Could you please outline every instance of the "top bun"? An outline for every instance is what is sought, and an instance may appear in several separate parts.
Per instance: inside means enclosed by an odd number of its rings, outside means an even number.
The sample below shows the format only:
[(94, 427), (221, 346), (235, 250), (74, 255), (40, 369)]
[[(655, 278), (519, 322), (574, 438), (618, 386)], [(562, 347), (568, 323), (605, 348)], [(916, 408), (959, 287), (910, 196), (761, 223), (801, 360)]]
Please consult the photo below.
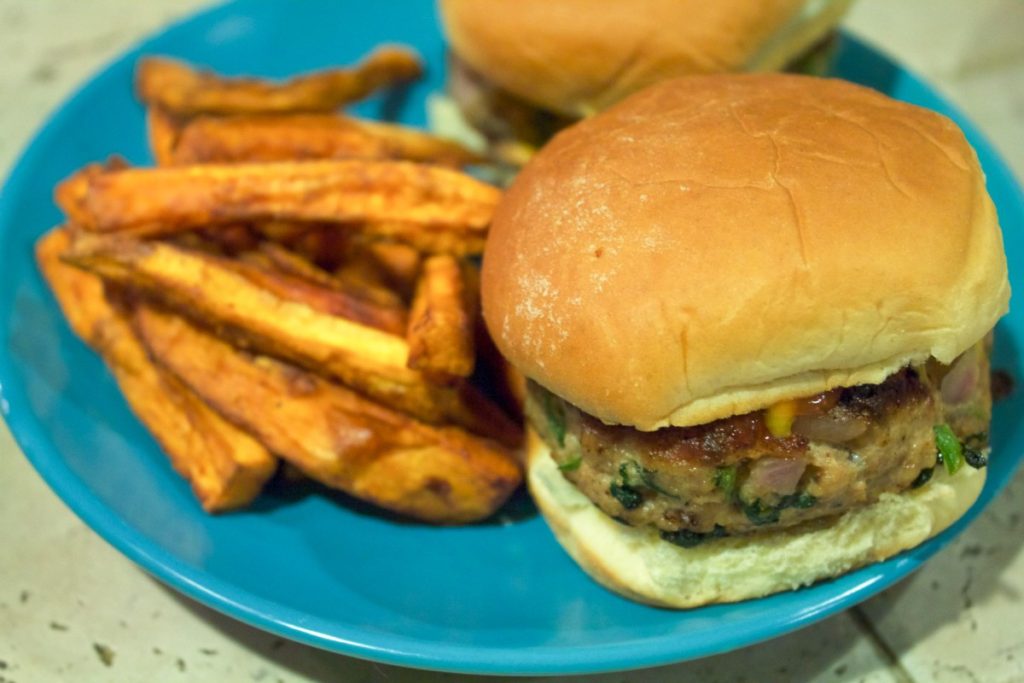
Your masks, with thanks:
[(486, 247), (482, 275), (484, 317), (500, 349), (526, 376), (604, 421), (645, 430), (702, 423), (842, 386), (879, 382), (901, 367), (934, 358), (946, 364), (985, 335), (1008, 308), (1009, 287), (1000, 231), (976, 156), (957, 126), (945, 117), (846, 82), (785, 75), (724, 75), (683, 78), (660, 83), (559, 134), (521, 171), (496, 211)]
[(839, 19), (852, 0), (712, 0), (520, 0), (490, 3), (479, 0), (440, 0), (440, 8), (446, 34), (455, 53), (471, 67), (497, 85), (527, 101), (565, 115), (579, 117), (593, 113), (654, 82), (676, 76), (728, 71), (777, 71), (823, 37)]

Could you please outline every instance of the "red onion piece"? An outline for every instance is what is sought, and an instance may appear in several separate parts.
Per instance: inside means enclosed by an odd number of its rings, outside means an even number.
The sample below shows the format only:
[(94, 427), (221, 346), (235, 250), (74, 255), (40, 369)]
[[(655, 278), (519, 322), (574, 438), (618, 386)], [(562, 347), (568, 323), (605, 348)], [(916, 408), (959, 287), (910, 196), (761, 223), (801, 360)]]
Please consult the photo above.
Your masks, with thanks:
[(976, 392), (980, 375), (980, 371), (976, 347), (972, 347), (957, 358), (950, 369), (941, 381), (940, 389), (943, 402), (950, 405), (960, 404), (970, 399)]
[(780, 495), (786, 495), (794, 493), (807, 464), (803, 459), (794, 459), (766, 457), (758, 460), (751, 466), (746, 485), (761, 495), (765, 493), (776, 493)]
[(793, 433), (804, 437), (812, 441), (818, 441), (828, 443), (843, 443), (854, 439), (862, 435), (867, 429), (868, 425), (866, 421), (853, 416), (839, 416), (831, 414), (798, 416), (794, 421), (792, 429)]

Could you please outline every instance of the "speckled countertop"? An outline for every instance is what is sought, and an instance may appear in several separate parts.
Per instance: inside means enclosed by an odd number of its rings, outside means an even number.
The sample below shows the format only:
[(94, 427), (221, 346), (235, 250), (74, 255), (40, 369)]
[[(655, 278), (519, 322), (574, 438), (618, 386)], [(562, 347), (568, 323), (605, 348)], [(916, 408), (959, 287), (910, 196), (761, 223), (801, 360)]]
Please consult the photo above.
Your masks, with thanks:
[[(421, 681), (462, 680), (468, 677), (419, 672), (360, 661), (291, 643), (233, 621), (167, 589), (109, 547), (65, 508), (27, 464), (4, 426), (0, 429), (0, 683), (48, 681)], [(798, 633), (726, 655), (654, 670), (589, 677), (593, 681), (660, 681), (967, 682), (996, 683), (1024, 680), (1024, 471), (968, 531), (914, 576), (865, 604)], [(934, 83), (980, 125), (1020, 177), (1024, 177), (1024, 0), (859, 0), (845, 26), (877, 44)], [(4, 173), (47, 113), (96, 68), (145, 34), (205, 3), (194, 0), (89, 0), (0, 0), (0, 169)]]

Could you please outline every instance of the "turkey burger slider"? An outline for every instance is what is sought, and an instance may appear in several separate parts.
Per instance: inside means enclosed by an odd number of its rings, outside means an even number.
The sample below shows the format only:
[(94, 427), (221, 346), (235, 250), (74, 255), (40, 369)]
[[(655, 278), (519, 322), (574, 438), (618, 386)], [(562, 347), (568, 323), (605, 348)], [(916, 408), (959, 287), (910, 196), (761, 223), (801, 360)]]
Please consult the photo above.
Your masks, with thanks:
[(514, 162), (548, 139), (558, 128), (603, 109), (635, 91), (663, 79), (694, 74), (749, 71), (818, 70), (827, 65), (833, 29), (852, 0), (613, 0), (520, 0), (500, 2), (477, 0), (439, 0), (439, 11), (450, 47), (449, 92), (466, 122), (490, 141), (493, 152)]
[(957, 126), (943, 116), (843, 81), (777, 74), (698, 76), (659, 83), (560, 133), (518, 175), (493, 219), (481, 277), (485, 320), (501, 351), (528, 380), (526, 411), (531, 427), (529, 482), (533, 496), (562, 545), (589, 574), (609, 588), (640, 601), (678, 608), (746, 599), (810, 584), (911, 548), (948, 526), (971, 506), (984, 482), (991, 403), (988, 359), (990, 331), (1007, 309), (1010, 295), (1000, 229), (976, 156)]

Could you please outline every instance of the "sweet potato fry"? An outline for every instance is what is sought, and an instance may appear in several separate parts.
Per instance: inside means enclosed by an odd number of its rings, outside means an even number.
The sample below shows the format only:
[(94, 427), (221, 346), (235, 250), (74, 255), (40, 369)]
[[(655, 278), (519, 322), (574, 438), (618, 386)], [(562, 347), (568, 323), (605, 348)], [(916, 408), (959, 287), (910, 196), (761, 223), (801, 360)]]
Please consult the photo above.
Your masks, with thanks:
[[(262, 242), (257, 249), (259, 256), (268, 266), (284, 273), (330, 289), (346, 292), (360, 299), (388, 308), (405, 308), (402, 296), (385, 285), (381, 274), (366, 281), (349, 281), (320, 267), (302, 255), (273, 242)], [(359, 257), (346, 246), (338, 255), (339, 259), (352, 260)]]
[(351, 158), (380, 159), (397, 158), (384, 140), (372, 135), (350, 118), (331, 115), (300, 114), (285, 116), (200, 117), (189, 123), (183, 130), (173, 154), (174, 164), (291, 161), (309, 159), (340, 159)]
[(280, 220), (271, 220), (253, 224), (253, 229), (267, 241), (281, 245), (306, 260), (325, 270), (331, 270), (344, 259), (354, 232), (347, 229), (339, 229), (338, 225)]
[(92, 163), (83, 167), (67, 178), (57, 184), (54, 190), (54, 201), (72, 224), (79, 218), (83, 216), (83, 211), (80, 207), (85, 203), (89, 190), (91, 179), (95, 176), (102, 175), (104, 168), (99, 164)]
[(147, 127), (148, 137), (151, 153), (157, 165), (169, 165), (175, 163), (175, 154), (181, 126), (176, 118), (157, 107), (150, 107), (147, 111)]
[(71, 329), (82, 341), (91, 346), (100, 338), (103, 321), (116, 317), (117, 313), (106, 300), (103, 282), (100, 278), (62, 262), (61, 258), (71, 243), (69, 229), (57, 227), (40, 237), (35, 244), (35, 255), (38, 268), (57, 301)]
[(102, 175), (107, 171), (116, 171), (128, 168), (128, 164), (122, 157), (114, 155), (108, 158), (106, 162), (88, 164), (56, 186), (54, 192), (54, 200), (58, 207), (72, 220), (79, 212), (79, 206), (84, 202), (89, 191), (91, 179)]
[(378, 159), (402, 159), (456, 166), (480, 162), (479, 156), (456, 143), (408, 127), (364, 121), (341, 115), (329, 114), (294, 114), (270, 116), (249, 115), (222, 117), (200, 117), (188, 123), (182, 131), (173, 152), (174, 162), (179, 164), (290, 161), (308, 159), (334, 159), (355, 158)]
[(407, 326), (407, 313), (400, 303), (387, 307), (361, 298), (340, 287), (327, 287), (283, 272), (274, 265), (273, 261), (256, 259), (233, 260), (210, 257), (214, 265), (231, 270), (283, 300), (304, 304), (319, 312), (334, 316), (340, 316), (373, 328), (396, 334), (402, 334)]
[(382, 507), (418, 519), (435, 523), (466, 523), (492, 515), (518, 485), (521, 477), (515, 458), (506, 448), (453, 427), (432, 427), (382, 407), (338, 385), (266, 357), (250, 357), (186, 322), (183, 318), (142, 306), (137, 310), (136, 325), (150, 353), (226, 417), (252, 431), (268, 447), (311, 478)]
[(346, 292), (359, 299), (387, 308), (404, 308), (403, 300), (397, 293), (383, 286), (377, 280), (363, 281), (351, 281), (337, 276), (320, 268), (302, 256), (272, 242), (265, 242), (259, 245), (257, 253), (263, 262), (281, 272), (330, 289)]
[(471, 376), (474, 368), (475, 356), (473, 338), (475, 313), (470, 310), (471, 297), (466, 288), (459, 261), (448, 255), (431, 256), (425, 261), (410, 313), (406, 337), (409, 347), (408, 367), (433, 375), (463, 377)]
[(385, 291), (400, 296), (403, 301), (410, 301), (415, 287), (423, 255), (411, 246), (402, 243), (360, 239), (358, 235), (350, 243), (343, 260), (333, 271), (333, 276), (348, 287)]
[(472, 227), (454, 227), (446, 225), (423, 225), (408, 221), (368, 221), (351, 227), (362, 236), (369, 238), (379, 238), (406, 244), (426, 253), (447, 254), (458, 256), (478, 256), (482, 254), (486, 238), (486, 232)]
[(215, 512), (244, 506), (256, 496), (276, 468), (276, 460), (260, 443), (216, 414), (172, 375), (152, 363), (133, 330), (127, 315), (107, 300), (102, 281), (93, 275), (63, 263), (60, 259), (69, 242), (67, 230), (55, 229), (37, 243), (36, 253), (39, 266), (75, 333), (101, 355), (114, 375), (131, 409), (152, 433), (179, 473), (189, 481), (196, 496), (207, 511)]
[[(222, 253), (226, 255), (236, 255), (256, 248), (260, 243), (260, 238), (250, 227), (244, 224), (225, 224), (206, 230), (200, 230), (195, 232), (200, 238), (207, 241), (213, 245)], [(187, 235), (193, 233), (182, 233), (179, 237)]]
[(360, 100), (380, 89), (407, 82), (421, 76), (422, 64), (414, 52), (401, 46), (385, 46), (376, 50), (355, 66), (345, 69), (329, 69), (279, 83), (253, 78), (228, 78), (206, 71), (199, 71), (179, 61), (163, 58), (146, 58), (139, 63), (136, 74), (136, 88), (139, 98), (145, 103), (179, 115), (302, 112), (331, 112), (348, 103)]
[(279, 244), (265, 241), (257, 245), (255, 250), (242, 255), (243, 260), (250, 257), (257, 258), (256, 262), (264, 263), (269, 267), (273, 268), (284, 274), (301, 279), (307, 282), (331, 289), (342, 289), (341, 283), (330, 273), (299, 254), (286, 248)]
[(382, 280), (392, 288), (411, 297), (416, 285), (422, 267), (423, 255), (409, 244), (381, 241), (364, 241), (364, 243), (353, 245), (352, 252), (354, 258), (363, 258), (370, 262), (379, 273)]
[(111, 281), (140, 290), (254, 350), (298, 363), (314, 371), (329, 374), (370, 397), (430, 423), (452, 422), (509, 444), (519, 440), (519, 429), (498, 408), (463, 381), (444, 386), (432, 384), (422, 373), (406, 367), (409, 349), (405, 339), (337, 316), (324, 314), (302, 303), (289, 301), (218, 264), (216, 260), (161, 242), (147, 242), (83, 233), (77, 236), (65, 258)]
[(262, 242), (259, 235), (243, 224), (218, 226), (215, 230), (200, 230), (176, 234), (168, 237), (167, 241), (175, 246), (215, 256), (234, 259), (258, 249)]
[(457, 142), (433, 135), (410, 127), (374, 121), (358, 120), (359, 125), (364, 129), (386, 143), (391, 155), (396, 158), (455, 166), (460, 166), (483, 163), (485, 158)]
[(290, 249), (307, 231), (321, 227), (314, 224), (282, 220), (270, 220), (260, 222), (253, 225), (253, 229), (266, 240), (281, 243)]
[(291, 161), (307, 159), (340, 159), (351, 158), (384, 159), (392, 157), (386, 143), (365, 131), (351, 119), (339, 116), (302, 114), (286, 116), (201, 117), (189, 123), (184, 129), (173, 155), (176, 164)]
[(344, 257), (347, 250), (352, 232), (346, 229), (341, 229), (336, 225), (315, 225), (295, 239), (290, 248), (302, 257), (325, 269), (333, 269)]
[(125, 231), (140, 235), (161, 235), (230, 222), (256, 222), (266, 220), (339, 223), (362, 222), (397, 222), (407, 226), (430, 226), (430, 232), (468, 232), (482, 240), (501, 191), (455, 170), (400, 161), (340, 160), (180, 167), (132, 168), (108, 172), (90, 168), (64, 182), (57, 192), (71, 222), (93, 231), (106, 232)]

